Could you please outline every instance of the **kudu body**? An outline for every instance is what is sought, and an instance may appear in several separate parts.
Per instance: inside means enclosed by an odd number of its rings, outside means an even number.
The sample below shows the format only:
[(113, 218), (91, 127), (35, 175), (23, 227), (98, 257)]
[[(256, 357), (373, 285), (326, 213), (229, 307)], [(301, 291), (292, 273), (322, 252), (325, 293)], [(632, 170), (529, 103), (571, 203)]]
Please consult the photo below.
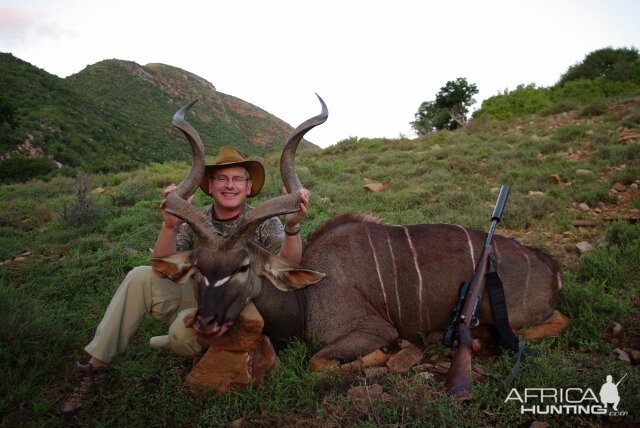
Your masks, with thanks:
[[(153, 262), (155, 267), (178, 282), (194, 274), (197, 283), (199, 302), (194, 328), (203, 337), (223, 334), (248, 301), (252, 300), (265, 320), (265, 333), (275, 342), (292, 337), (315, 338), (327, 345), (312, 358), (313, 368), (320, 369), (331, 361), (349, 362), (395, 342), (399, 338), (414, 340), (431, 331), (444, 330), (449, 323), (450, 311), (457, 300), (459, 284), (471, 277), (486, 237), (486, 233), (446, 224), (388, 225), (368, 216), (343, 215), (330, 220), (311, 235), (300, 266), (267, 252), (249, 240), (253, 231), (264, 219), (296, 210), (300, 206), (296, 193), (301, 187), (294, 165), (295, 149), (307, 131), (326, 120), (328, 112), (321, 98), (322, 113), (296, 128), (284, 148), (281, 160), (281, 174), (289, 194), (267, 201), (250, 211), (245, 220), (229, 238), (215, 235), (204, 217), (184, 200), (196, 189), (204, 167), (202, 147), (196, 132), (182, 119), (190, 104), (177, 113), (173, 121), (187, 136), (195, 153), (193, 168), (174, 196), (167, 201), (167, 210), (190, 224), (199, 238), (200, 246), (195, 250)], [(509, 318), (513, 329), (543, 324), (554, 312), (551, 306), (561, 287), (560, 271), (552, 259), (543, 253), (505, 237), (495, 236), (494, 243), (498, 271), (504, 284)], [(480, 319), (489, 324), (493, 318), (486, 298), (480, 310)]]

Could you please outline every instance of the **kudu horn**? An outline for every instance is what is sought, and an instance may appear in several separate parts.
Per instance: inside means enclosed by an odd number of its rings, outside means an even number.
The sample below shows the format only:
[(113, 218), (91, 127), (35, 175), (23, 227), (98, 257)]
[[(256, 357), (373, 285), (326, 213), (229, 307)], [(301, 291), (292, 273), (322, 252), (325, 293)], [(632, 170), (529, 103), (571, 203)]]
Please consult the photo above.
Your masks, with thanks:
[(184, 119), (186, 112), (200, 99), (198, 98), (187, 104), (174, 114), (172, 123), (176, 127), (185, 135), (190, 144), (192, 151), (192, 165), (190, 171), (182, 182), (177, 186), (177, 190), (167, 195), (165, 211), (175, 216), (188, 223), (203, 245), (216, 248), (220, 243), (220, 239), (215, 233), (210, 220), (198, 209), (185, 200), (194, 193), (203, 177), (205, 169), (204, 148), (201, 140), (195, 129), (187, 122)]
[(286, 189), (289, 194), (277, 197), (264, 202), (246, 214), (243, 221), (237, 227), (229, 241), (225, 242), (225, 246), (243, 245), (252, 235), (256, 227), (268, 218), (298, 211), (300, 207), (300, 199), (297, 192), (303, 187), (295, 169), (295, 153), (300, 142), (306, 133), (316, 126), (325, 122), (328, 117), (328, 108), (320, 96), (316, 94), (322, 106), (321, 113), (307, 120), (294, 129), (288, 138), (282, 153), (280, 161), (281, 176)]
[(322, 109), (320, 114), (309, 119), (298, 126), (289, 136), (281, 155), (280, 166), (281, 176), (286, 189), (290, 193), (296, 193), (302, 186), (295, 169), (295, 156), (298, 145), (306, 133), (313, 128), (325, 122), (328, 117), (328, 110), (326, 104), (320, 96), (316, 94), (321, 104)]

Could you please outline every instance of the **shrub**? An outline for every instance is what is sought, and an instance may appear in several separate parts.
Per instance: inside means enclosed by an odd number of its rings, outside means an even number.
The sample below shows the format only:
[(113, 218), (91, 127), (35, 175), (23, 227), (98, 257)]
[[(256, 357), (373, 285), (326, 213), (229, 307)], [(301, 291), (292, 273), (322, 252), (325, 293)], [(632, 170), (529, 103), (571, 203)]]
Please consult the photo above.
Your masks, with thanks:
[(553, 115), (576, 110), (578, 107), (578, 102), (574, 100), (570, 99), (562, 99), (557, 102), (552, 106), (540, 112), (540, 114), (544, 116)]
[(90, 186), (89, 180), (87, 176), (83, 174), (79, 174), (74, 185), (75, 191), (75, 199), (72, 205), (65, 204), (63, 208), (62, 221), (69, 226), (73, 226), (89, 224), (93, 222), (99, 218), (99, 208), (89, 194)]
[(32, 178), (45, 176), (53, 171), (55, 167), (51, 161), (45, 158), (35, 158), (13, 157), (8, 159), (0, 161), (0, 183), (25, 182)]
[(595, 102), (589, 104), (582, 109), (580, 113), (580, 117), (588, 117), (601, 116), (607, 112), (607, 108), (605, 104), (599, 101)]
[(118, 187), (117, 193), (111, 196), (112, 203), (116, 206), (134, 206), (141, 198), (146, 189), (145, 183), (133, 180), (127, 180)]
[(481, 108), (473, 114), (473, 118), (488, 115), (493, 118), (501, 120), (538, 112), (551, 106), (552, 102), (549, 94), (549, 90), (545, 88), (539, 88), (533, 83), (528, 85), (519, 85), (515, 90), (511, 91), (505, 90), (504, 93), (497, 95), (486, 100), (482, 104)]

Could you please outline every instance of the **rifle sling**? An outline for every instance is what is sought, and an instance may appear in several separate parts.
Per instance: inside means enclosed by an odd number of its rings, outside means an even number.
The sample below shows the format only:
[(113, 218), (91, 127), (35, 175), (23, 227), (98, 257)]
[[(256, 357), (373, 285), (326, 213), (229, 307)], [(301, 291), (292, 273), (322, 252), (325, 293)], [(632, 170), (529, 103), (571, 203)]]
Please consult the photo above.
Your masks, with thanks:
[(496, 271), (489, 271), (486, 277), (486, 288), (491, 306), (494, 320), (494, 324), (499, 334), (501, 345), (516, 352), (516, 361), (505, 381), (504, 387), (510, 386), (516, 377), (519, 376), (521, 369), (521, 362), (529, 355), (534, 356), (539, 355), (539, 352), (527, 346), (524, 341), (517, 338), (511, 329), (509, 324), (505, 297), (501, 279)]
[(486, 274), (486, 287), (493, 314), (494, 324), (499, 334), (501, 345), (516, 352), (519, 350), (518, 343), (519, 341), (511, 329), (509, 323), (505, 296), (501, 280), (497, 272), (493, 271)]

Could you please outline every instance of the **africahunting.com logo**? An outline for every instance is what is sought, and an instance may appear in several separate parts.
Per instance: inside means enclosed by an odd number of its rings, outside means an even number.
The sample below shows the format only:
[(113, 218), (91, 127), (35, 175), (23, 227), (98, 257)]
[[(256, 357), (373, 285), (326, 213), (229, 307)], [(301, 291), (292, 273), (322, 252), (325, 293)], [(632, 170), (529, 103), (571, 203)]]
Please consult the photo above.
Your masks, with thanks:
[(609, 374), (597, 395), (592, 388), (526, 388), (522, 391), (512, 387), (504, 403), (512, 402), (520, 403), (520, 414), (547, 415), (594, 415), (627, 416), (629, 412), (618, 409), (621, 400), (618, 390), (618, 386), (627, 375), (626, 373), (617, 383), (613, 383), (613, 376)]

